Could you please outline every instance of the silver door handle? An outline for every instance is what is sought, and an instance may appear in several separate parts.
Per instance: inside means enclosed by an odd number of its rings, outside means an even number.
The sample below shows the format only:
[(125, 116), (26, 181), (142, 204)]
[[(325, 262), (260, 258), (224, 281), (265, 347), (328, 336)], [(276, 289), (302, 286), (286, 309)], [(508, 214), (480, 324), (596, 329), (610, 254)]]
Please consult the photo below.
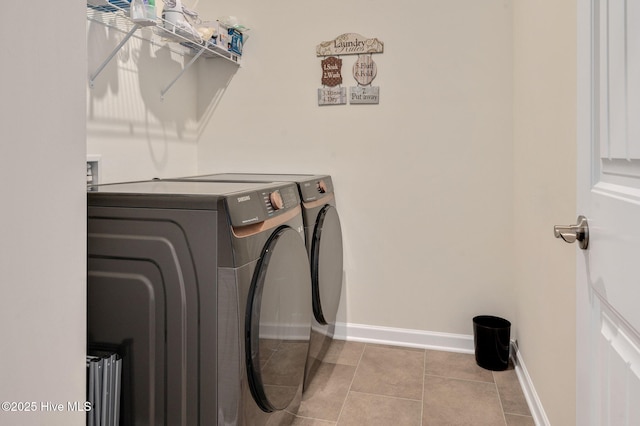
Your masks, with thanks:
[(557, 238), (562, 238), (565, 242), (570, 243), (577, 241), (579, 242), (580, 248), (584, 250), (588, 248), (589, 236), (589, 230), (587, 218), (581, 215), (577, 219), (577, 224), (564, 226), (562, 225), (558, 225), (554, 226), (554, 236)]

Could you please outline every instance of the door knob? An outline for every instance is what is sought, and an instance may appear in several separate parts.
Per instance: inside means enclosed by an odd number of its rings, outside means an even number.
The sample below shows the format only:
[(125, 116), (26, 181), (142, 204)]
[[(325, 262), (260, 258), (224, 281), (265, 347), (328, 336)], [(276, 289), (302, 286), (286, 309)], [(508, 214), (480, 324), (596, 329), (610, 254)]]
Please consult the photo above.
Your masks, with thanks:
[(570, 243), (577, 241), (579, 242), (580, 248), (584, 250), (588, 248), (589, 236), (589, 231), (587, 218), (581, 215), (577, 219), (577, 224), (564, 226), (565, 225), (558, 225), (554, 226), (554, 236), (557, 238), (562, 238), (565, 242)]

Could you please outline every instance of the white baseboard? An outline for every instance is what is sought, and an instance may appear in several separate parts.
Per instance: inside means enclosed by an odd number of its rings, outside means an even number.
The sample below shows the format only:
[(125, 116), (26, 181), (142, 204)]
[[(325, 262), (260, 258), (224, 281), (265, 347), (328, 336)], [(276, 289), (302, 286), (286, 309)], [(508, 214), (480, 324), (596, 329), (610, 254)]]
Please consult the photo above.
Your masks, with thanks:
[(396, 328), (348, 323), (336, 323), (334, 338), (340, 340), (344, 340), (409, 347), (417, 348), (438, 350), (463, 353), (474, 353), (474, 344), (472, 335), (465, 335)]
[(550, 423), (547, 417), (541, 402), (538, 396), (530, 376), (529, 375), (522, 357), (516, 344), (512, 341), (511, 344), (511, 352), (512, 360), (515, 366), (515, 370), (526, 400), (529, 407), (536, 426), (550, 426)]
[[(474, 346), (473, 335), (465, 335), (396, 328), (348, 323), (335, 323), (334, 339), (417, 348), (474, 354)], [(519, 381), (536, 426), (549, 426), (550, 424), (516, 344), (512, 340), (511, 345), (511, 355)]]

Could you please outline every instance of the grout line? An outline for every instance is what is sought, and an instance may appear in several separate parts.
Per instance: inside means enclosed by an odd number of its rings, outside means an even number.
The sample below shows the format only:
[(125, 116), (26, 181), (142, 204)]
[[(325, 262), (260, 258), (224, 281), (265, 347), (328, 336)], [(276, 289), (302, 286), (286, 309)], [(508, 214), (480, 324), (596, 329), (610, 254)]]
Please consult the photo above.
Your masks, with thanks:
[(515, 416), (524, 418), (528, 418), (532, 419), (534, 418), (530, 415), (526, 415), (517, 413), (508, 413), (508, 412), (504, 415)]
[(346, 405), (346, 402), (351, 391), (352, 386), (356, 376), (365, 351), (367, 346), (366, 342), (356, 366), (356, 368), (348, 390), (342, 405), (340, 412), (336, 421), (336, 425), (338, 425), (344, 409)]
[(495, 381), (487, 381), (479, 380), (465, 379), (457, 377), (450, 376), (446, 376), (434, 374), (425, 374), (425, 376), (429, 376), (442, 378), (456, 380), (470, 382), (488, 384), (495, 384)]
[(334, 421), (323, 419), (313, 417), (296, 415), (294, 416), (297, 418), (309, 420), (312, 420), (318, 422), (330, 424), (335, 425), (337, 425), (337, 421)]
[(506, 417), (503, 403), (502, 402), (502, 397), (493, 371), (492, 370), (492, 375), (498, 398), (501, 410), (503, 416), (504, 424), (507, 425)]
[(354, 391), (350, 391), (350, 393), (365, 395), (367, 395), (384, 398), (388, 398), (407, 401), (416, 402), (421, 402), (421, 400), (417, 399), (400, 397), (396, 396), (381, 394), (372, 393), (366, 392)]

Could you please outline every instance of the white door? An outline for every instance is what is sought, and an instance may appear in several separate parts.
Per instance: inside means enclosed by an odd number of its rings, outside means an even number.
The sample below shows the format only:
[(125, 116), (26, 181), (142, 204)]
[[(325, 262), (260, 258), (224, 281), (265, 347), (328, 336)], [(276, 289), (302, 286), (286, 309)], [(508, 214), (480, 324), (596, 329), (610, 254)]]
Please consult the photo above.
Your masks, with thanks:
[(578, 0), (578, 211), (589, 220), (589, 244), (587, 249), (578, 253), (577, 309), (577, 425), (640, 425), (640, 83), (640, 0)]

